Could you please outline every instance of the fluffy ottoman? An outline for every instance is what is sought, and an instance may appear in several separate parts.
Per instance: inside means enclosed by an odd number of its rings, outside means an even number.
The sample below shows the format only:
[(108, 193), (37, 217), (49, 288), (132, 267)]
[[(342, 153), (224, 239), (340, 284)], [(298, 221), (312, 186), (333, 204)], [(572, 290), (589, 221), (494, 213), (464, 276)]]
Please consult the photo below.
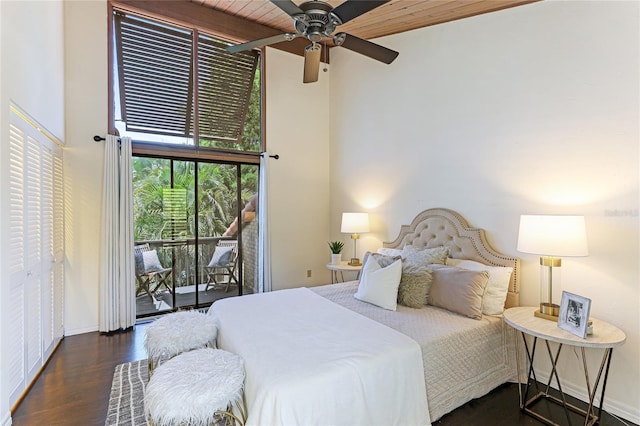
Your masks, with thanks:
[(164, 361), (184, 352), (205, 347), (215, 347), (215, 341), (217, 337), (217, 328), (214, 318), (205, 314), (195, 311), (182, 311), (165, 315), (147, 326), (144, 344), (148, 358), (150, 375), (160, 362)]
[(175, 426), (179, 425), (202, 426), (209, 426), (223, 420), (229, 420), (228, 424), (236, 424), (243, 425), (246, 419), (246, 413), (243, 388), (245, 374), (243, 358), (224, 350), (205, 348), (182, 353), (158, 366), (149, 381), (145, 391), (145, 411), (151, 424), (157, 426)]

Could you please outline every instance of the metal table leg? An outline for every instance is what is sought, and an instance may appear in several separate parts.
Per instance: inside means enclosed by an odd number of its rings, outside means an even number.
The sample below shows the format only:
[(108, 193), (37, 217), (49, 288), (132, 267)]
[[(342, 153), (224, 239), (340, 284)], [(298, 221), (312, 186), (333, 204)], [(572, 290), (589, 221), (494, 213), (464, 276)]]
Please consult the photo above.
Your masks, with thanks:
[[(557, 369), (557, 364), (563, 344), (559, 344), (555, 356), (550, 347), (549, 342), (545, 340), (547, 350), (552, 367), (549, 379), (544, 392), (540, 390), (533, 365), (538, 338), (534, 336), (531, 348), (526, 339), (526, 334), (521, 332), (525, 350), (529, 364), (528, 372), (524, 392), (521, 391), (521, 385), (519, 381), (520, 366), (517, 358), (517, 362), (520, 409), (528, 415), (548, 425), (559, 426), (559, 424), (532, 410), (532, 406), (540, 400), (545, 399), (562, 407), (565, 413), (567, 424), (572, 425), (569, 411), (577, 413), (585, 418), (584, 426), (592, 426), (599, 422), (601, 417), (608, 375), (612, 354), (612, 348), (606, 348), (604, 352), (598, 372), (592, 387), (590, 382), (586, 359), (585, 347), (581, 348), (583, 367), (589, 398), (587, 411), (567, 402), (566, 397), (562, 389)], [(600, 405), (596, 416), (594, 402), (596, 393), (602, 379)], [(549, 392), (554, 377), (556, 381), (560, 398), (553, 396)], [(531, 398), (527, 399), (531, 382), (533, 382), (536, 392)], [(518, 355), (518, 346), (516, 346), (516, 358)]]

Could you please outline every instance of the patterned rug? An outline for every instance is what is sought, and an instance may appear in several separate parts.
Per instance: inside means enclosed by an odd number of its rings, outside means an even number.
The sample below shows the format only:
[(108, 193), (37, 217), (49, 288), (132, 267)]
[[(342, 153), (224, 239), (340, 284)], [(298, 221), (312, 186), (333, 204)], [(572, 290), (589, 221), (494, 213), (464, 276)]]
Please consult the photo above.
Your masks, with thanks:
[(145, 426), (148, 424), (144, 413), (144, 394), (145, 386), (148, 381), (148, 363), (146, 359), (129, 363), (119, 364), (115, 368), (112, 384), (106, 421), (104, 426)]

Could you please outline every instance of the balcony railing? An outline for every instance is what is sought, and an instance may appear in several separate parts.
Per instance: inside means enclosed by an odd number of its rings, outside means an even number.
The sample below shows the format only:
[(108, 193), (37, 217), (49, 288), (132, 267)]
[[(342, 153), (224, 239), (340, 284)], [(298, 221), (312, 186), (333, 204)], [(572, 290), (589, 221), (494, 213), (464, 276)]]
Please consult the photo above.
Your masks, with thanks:
[[(172, 272), (166, 282), (173, 292), (168, 292), (164, 287), (155, 294), (153, 298), (143, 291), (137, 298), (137, 316), (141, 317), (185, 307), (194, 307), (198, 308), (210, 305), (216, 299), (238, 295), (238, 291), (235, 286), (225, 292), (225, 288), (210, 288), (205, 291), (207, 280), (207, 274), (203, 267), (208, 265), (218, 242), (222, 240), (235, 240), (235, 238), (219, 236), (221, 237), (201, 237), (197, 239), (198, 245), (198, 260), (196, 264), (196, 238), (190, 238), (175, 240), (143, 240), (135, 241), (135, 245), (148, 244), (151, 250), (156, 250), (161, 264), (164, 268), (171, 268)], [(242, 280), (238, 270), (236, 270), (236, 277), (241, 286)], [(196, 291), (198, 291), (197, 306), (196, 302)]]

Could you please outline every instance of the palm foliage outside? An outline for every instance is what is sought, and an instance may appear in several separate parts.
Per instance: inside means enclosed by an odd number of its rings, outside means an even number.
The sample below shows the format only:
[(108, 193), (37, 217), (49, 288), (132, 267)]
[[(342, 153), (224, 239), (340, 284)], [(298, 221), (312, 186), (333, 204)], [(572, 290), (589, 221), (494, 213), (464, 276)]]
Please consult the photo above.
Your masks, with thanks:
[[(197, 236), (203, 238), (221, 236), (236, 217), (238, 212), (258, 190), (259, 167), (255, 165), (241, 164), (225, 164), (200, 161), (185, 161), (147, 157), (133, 157), (133, 168), (134, 238), (136, 242), (145, 241), (165, 241), (165, 245), (157, 247), (161, 262), (166, 265), (174, 264), (176, 286), (192, 284), (195, 261), (195, 251), (193, 245), (184, 242)], [(260, 74), (257, 70), (241, 143), (218, 147), (242, 151), (259, 152), (261, 148), (261, 121)], [(185, 201), (187, 222), (186, 231), (182, 225), (179, 233), (174, 227), (171, 218), (163, 208), (163, 193), (168, 194), (167, 188), (185, 190)], [(200, 246), (200, 262), (208, 262), (213, 249), (213, 243)], [(196, 167), (198, 167), (198, 187), (196, 188)], [(238, 185), (240, 185), (240, 200), (238, 200)], [(196, 218), (196, 205), (199, 214)], [(172, 241), (179, 244), (172, 244), (167, 241)]]

